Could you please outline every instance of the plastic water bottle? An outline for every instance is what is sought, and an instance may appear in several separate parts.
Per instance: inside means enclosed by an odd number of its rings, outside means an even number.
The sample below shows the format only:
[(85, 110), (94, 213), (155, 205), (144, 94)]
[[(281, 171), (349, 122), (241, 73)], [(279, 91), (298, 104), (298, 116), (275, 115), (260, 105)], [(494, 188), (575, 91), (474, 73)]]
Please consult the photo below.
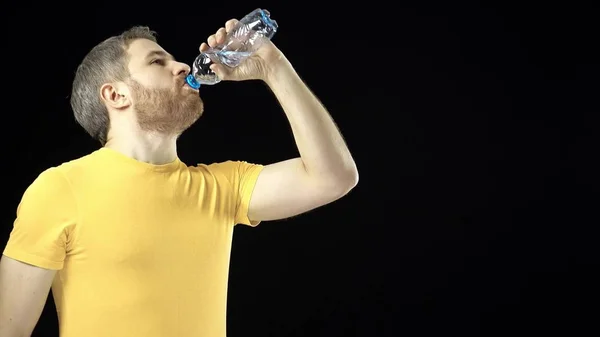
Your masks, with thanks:
[(269, 11), (258, 8), (239, 20), (234, 28), (229, 31), (223, 43), (200, 54), (193, 63), (191, 72), (186, 78), (186, 83), (197, 90), (201, 84), (212, 85), (219, 83), (221, 80), (209, 67), (214, 63), (219, 63), (234, 68), (251, 55), (261, 46), (263, 42), (270, 40), (275, 34), (278, 28), (277, 22), (271, 19)]

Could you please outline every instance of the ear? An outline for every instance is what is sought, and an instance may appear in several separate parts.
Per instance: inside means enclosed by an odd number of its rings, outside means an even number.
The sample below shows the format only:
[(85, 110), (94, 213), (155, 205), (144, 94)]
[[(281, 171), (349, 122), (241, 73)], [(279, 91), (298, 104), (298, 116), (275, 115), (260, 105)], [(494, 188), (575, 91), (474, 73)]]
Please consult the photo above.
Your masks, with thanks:
[(102, 85), (100, 91), (101, 98), (105, 103), (106, 105), (115, 109), (124, 109), (130, 106), (131, 102), (129, 92), (126, 86), (122, 83), (107, 83)]

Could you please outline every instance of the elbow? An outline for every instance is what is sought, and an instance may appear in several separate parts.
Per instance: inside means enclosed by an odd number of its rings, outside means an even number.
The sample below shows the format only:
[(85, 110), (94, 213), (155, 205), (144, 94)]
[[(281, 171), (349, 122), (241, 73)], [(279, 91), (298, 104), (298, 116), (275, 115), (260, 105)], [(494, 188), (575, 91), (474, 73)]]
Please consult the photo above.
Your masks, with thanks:
[(348, 190), (349, 191), (355, 187), (358, 183), (359, 179), (359, 175), (357, 167), (355, 162), (353, 160), (352, 163), (346, 171), (346, 183)]
[(357, 186), (359, 179), (359, 175), (355, 165), (354, 166), (346, 170), (342, 173), (338, 174), (335, 185), (336, 185), (336, 190), (339, 191), (340, 195), (341, 196), (345, 195)]
[(357, 186), (359, 179), (358, 171), (355, 164), (352, 161), (352, 165), (347, 165), (343, 168), (339, 168), (334, 170), (331, 170), (326, 174), (311, 177), (313, 184), (318, 190), (321, 195), (326, 196), (329, 201), (338, 199), (344, 196)]
[(346, 177), (344, 185), (348, 192), (357, 186), (359, 180), (359, 176), (358, 171), (355, 166), (354, 169), (347, 173), (347, 177)]

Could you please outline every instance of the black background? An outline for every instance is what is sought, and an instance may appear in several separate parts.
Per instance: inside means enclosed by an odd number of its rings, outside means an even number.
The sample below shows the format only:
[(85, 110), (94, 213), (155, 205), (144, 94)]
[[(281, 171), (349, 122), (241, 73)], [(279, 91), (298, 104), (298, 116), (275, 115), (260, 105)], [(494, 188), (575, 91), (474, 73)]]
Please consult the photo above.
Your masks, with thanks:
[[(2, 88), (4, 203), (0, 210), (3, 240), (8, 239), (17, 206), (26, 187), (45, 169), (84, 155), (99, 147), (74, 120), (68, 101), (75, 67), (95, 44), (136, 24), (148, 25), (159, 33), (159, 43), (180, 60), (191, 64), (201, 43), (231, 17), (239, 18), (258, 6), (269, 10), (281, 28), (273, 40), (334, 117), (356, 159), (361, 181), (348, 196), (332, 204), (289, 220), (261, 224), (258, 228), (237, 227), (232, 255), (228, 321), (228, 336), (500, 336), (557, 334), (569, 336), (598, 335), (597, 230), (597, 153), (598, 11), (590, 6), (523, 3), (514, 7), (474, 4), (458, 6), (443, 2), (374, 2), (356, 3), (263, 1), (259, 2), (82, 2), (72, 4), (4, 2), (0, 21), (2, 36)], [(267, 164), (298, 155), (286, 119), (267, 87), (258, 82), (224, 82), (201, 90), (206, 112), (200, 121), (180, 138), (180, 158), (189, 164), (233, 159)], [(51, 297), (33, 336), (57, 336), (56, 312)]]

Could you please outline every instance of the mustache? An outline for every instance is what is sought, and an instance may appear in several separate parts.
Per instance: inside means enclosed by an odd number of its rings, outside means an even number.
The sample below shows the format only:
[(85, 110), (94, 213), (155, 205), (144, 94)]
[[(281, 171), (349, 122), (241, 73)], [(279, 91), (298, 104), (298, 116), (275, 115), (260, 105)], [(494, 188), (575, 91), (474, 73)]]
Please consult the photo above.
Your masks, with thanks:
[(181, 87), (187, 84), (185, 78), (186, 77), (183, 77), (179, 76), (178, 78), (177, 76), (176, 82), (179, 87)]

